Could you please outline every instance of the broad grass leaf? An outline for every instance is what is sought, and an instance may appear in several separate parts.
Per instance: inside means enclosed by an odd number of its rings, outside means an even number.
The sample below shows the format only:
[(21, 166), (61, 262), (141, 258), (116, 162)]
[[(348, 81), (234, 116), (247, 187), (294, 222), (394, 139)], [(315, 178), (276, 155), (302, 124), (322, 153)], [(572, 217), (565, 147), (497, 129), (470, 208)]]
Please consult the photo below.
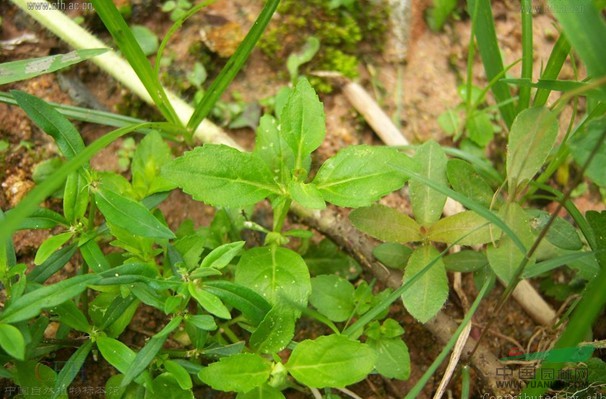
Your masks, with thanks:
[(131, 165), (132, 179), (132, 187), (138, 198), (141, 199), (155, 193), (169, 191), (175, 188), (175, 184), (160, 175), (161, 168), (173, 159), (170, 148), (157, 131), (153, 131), (145, 136), (137, 146)]
[(421, 226), (410, 217), (392, 208), (382, 205), (377, 204), (369, 207), (355, 209), (349, 216), (350, 220), (354, 226), (363, 232), (373, 237), (386, 242), (405, 243), (423, 240), (421, 232)]
[(602, 118), (589, 122), (584, 128), (576, 133), (569, 142), (571, 152), (575, 162), (579, 165), (583, 165), (589, 157), (594, 148), (600, 147), (589, 165), (585, 173), (591, 180), (601, 187), (606, 187), (606, 143), (600, 143), (599, 139), (606, 128), (606, 116)]
[(207, 367), (202, 369), (198, 374), (199, 379), (216, 390), (231, 392), (247, 392), (265, 383), (269, 377), (271, 372), (271, 363), (259, 355), (250, 353), (243, 353), (221, 358), (218, 362), (212, 363)]
[(241, 257), (236, 269), (235, 282), (251, 289), (262, 295), (270, 304), (275, 305), (281, 304), (292, 307), (296, 310), (307, 305), (307, 301), (311, 291), (311, 286), (309, 274), (306, 264), (298, 253), (286, 248), (270, 246), (272, 247), (259, 247), (246, 251)]
[(25, 341), (23, 336), (21, 332), (15, 327), (9, 324), (0, 323), (0, 346), (7, 354), (15, 359), (20, 360), (24, 360), (25, 352)]
[(30, 319), (38, 315), (42, 309), (56, 306), (68, 300), (84, 291), (88, 285), (92, 285), (101, 278), (97, 276), (88, 274), (73, 277), (48, 286), (42, 286), (23, 295), (6, 307), (0, 315), (0, 321), (6, 323), (13, 323)]
[(354, 286), (349, 282), (343, 278), (333, 275), (321, 275), (311, 279), (312, 292), (309, 301), (319, 312), (335, 322), (340, 322), (345, 321), (353, 314), (354, 308)]
[(408, 348), (401, 338), (383, 338), (378, 340), (370, 339), (366, 343), (377, 352), (377, 360), (375, 366), (378, 373), (387, 378), (394, 378), (402, 380), (408, 379), (410, 375), (410, 357)]
[(392, 148), (360, 145), (347, 147), (341, 150), (333, 157), (329, 159), (322, 165), (313, 181), (326, 201), (342, 207), (358, 207), (367, 206), (403, 186), (408, 177), (396, 167), (400, 166), (410, 169), (414, 166), (413, 162), (405, 155)]
[(490, 186), (486, 181), (474, 168), (469, 162), (458, 159), (450, 159), (447, 163), (447, 167), (446, 172), (448, 180), (454, 190), (488, 208), (492, 202), (493, 192)]
[(308, 80), (300, 77), (294, 89), (290, 94), (286, 104), (282, 110), (280, 117), (281, 124), (280, 133), (291, 149), (294, 155), (295, 163), (295, 168), (301, 168), (305, 159), (315, 150), (321, 145), (324, 140), (326, 132), (324, 111), (323, 106)]
[(442, 307), (448, 296), (449, 288), (445, 267), (438, 251), (433, 246), (425, 245), (414, 250), (409, 260), (404, 273), (403, 282), (405, 284), (413, 277), (427, 267), (434, 259), (440, 258), (430, 266), (402, 295), (403, 303), (410, 314), (422, 323), (426, 322), (433, 317)]
[[(518, 267), (526, 255), (513, 242), (509, 236), (503, 235), (496, 244), (490, 245), (487, 249), (487, 257), (491, 267), (497, 276), (506, 283), (509, 283), (513, 277)], [(531, 230), (528, 215), (521, 206), (516, 203), (509, 203), (501, 210), (501, 215), (504, 221), (512, 230), (526, 247), (526, 249), (530, 248), (534, 240), (534, 236)], [(535, 261), (530, 261), (528, 265), (529, 268)]]
[(27, 114), (43, 131), (52, 136), (61, 152), (67, 159), (71, 159), (77, 154), (84, 150), (84, 143), (79, 133), (72, 123), (64, 116), (44, 101), (34, 96), (24, 92), (18, 91), (11, 91), (11, 93), (19, 105)]
[[(440, 219), (446, 199), (446, 196), (424, 184), (416, 180), (412, 180), (409, 184), (412, 209), (416, 220), (421, 225), (428, 225)], [(446, 170), (447, 159), (444, 151), (437, 142), (430, 140), (419, 147), (413, 159), (418, 165), (419, 170), (418, 173), (424, 177), (433, 181), (437, 184), (447, 185)]]
[(498, 232), (496, 228), (491, 228), (490, 223), (483, 217), (472, 211), (466, 211), (444, 218), (431, 225), (428, 229), (427, 237), (432, 241), (440, 242), (449, 244), (466, 245), (477, 245), (491, 242), (493, 238)]
[(534, 107), (520, 112), (513, 122), (508, 139), (508, 148), (506, 164), (508, 184), (510, 195), (518, 191), (518, 186), (533, 178), (542, 166), (549, 155), (557, 138), (558, 128), (558, 122), (555, 114), (545, 107)]
[(95, 201), (99, 209), (110, 225), (114, 225), (136, 236), (161, 239), (166, 238), (170, 239), (175, 237), (172, 231), (158, 220), (147, 208), (138, 202), (107, 189), (100, 189), (95, 192)]
[(211, 145), (207, 144), (186, 153), (182, 156), (174, 160), (162, 169), (162, 175), (180, 187), (195, 199), (212, 205), (236, 208), (254, 204), (273, 194), (281, 194), (280, 188), (274, 179), (273, 175), (265, 163), (253, 154), (245, 153), (224, 145)]
[(0, 85), (23, 80), (27, 80), (38, 76), (56, 71), (67, 67), (98, 55), (105, 53), (108, 49), (100, 48), (102, 49), (81, 49), (62, 54), (58, 54), (50, 56), (35, 58), (3, 63), (0, 66)]
[(297, 345), (285, 366), (291, 375), (299, 382), (304, 385), (315, 388), (333, 387), (340, 388), (356, 383), (364, 379), (374, 368), (376, 361), (376, 352), (367, 345), (350, 339), (342, 335), (321, 336), (314, 340), (304, 340)]

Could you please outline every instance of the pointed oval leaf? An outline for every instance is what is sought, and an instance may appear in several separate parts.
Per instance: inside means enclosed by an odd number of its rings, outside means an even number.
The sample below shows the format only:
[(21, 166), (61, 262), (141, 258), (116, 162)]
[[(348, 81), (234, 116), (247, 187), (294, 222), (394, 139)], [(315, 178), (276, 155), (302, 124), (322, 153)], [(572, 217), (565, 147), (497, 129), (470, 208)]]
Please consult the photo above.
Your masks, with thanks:
[(485, 111), (476, 111), (466, 122), (466, 127), (470, 140), (472, 141), (481, 147), (484, 147), (492, 140), (494, 133), (493, 127), (490, 120), (490, 116)]
[[(411, 204), (416, 221), (422, 225), (428, 225), (440, 219), (446, 200), (446, 196), (415, 179), (409, 183)], [(419, 147), (413, 159), (417, 162), (420, 175), (433, 181), (438, 184), (447, 185), (446, 172), (447, 159), (443, 149), (436, 141), (430, 140)]]
[(488, 243), (494, 240), (498, 233), (497, 228), (492, 228), (489, 222), (483, 217), (472, 211), (466, 211), (441, 219), (429, 227), (428, 232), (428, 238), (433, 241), (441, 242), (449, 244), (466, 245), (476, 245)]
[(370, 207), (362, 208), (357, 209), (351, 212), (349, 217), (353, 225), (360, 230), (369, 235), (380, 240), (388, 242), (405, 243), (423, 240), (423, 237), (420, 232), (421, 227), (410, 217), (396, 210), (383, 205), (376, 204)]
[(99, 350), (105, 360), (123, 374), (126, 374), (131, 366), (136, 356), (135, 352), (133, 351), (124, 344), (116, 339), (105, 336), (99, 336), (96, 342)]
[(383, 243), (373, 249), (373, 255), (383, 264), (388, 267), (396, 269), (403, 269), (412, 253), (412, 249), (404, 245), (396, 243)]
[(518, 185), (530, 180), (539, 170), (549, 155), (557, 137), (558, 129), (557, 115), (545, 107), (533, 107), (520, 112), (514, 120), (508, 139), (508, 150), (506, 164), (507, 176), (510, 193), (515, 193), (518, 189)]
[(224, 145), (212, 145), (208, 144), (186, 153), (165, 166), (162, 170), (162, 175), (180, 187), (195, 199), (212, 205), (237, 208), (255, 204), (272, 194), (281, 194), (280, 188), (274, 180), (272, 174), (265, 163), (253, 154), (245, 153)]
[(9, 324), (0, 323), (0, 347), (10, 356), (16, 359), (20, 360), (24, 360), (25, 352), (25, 343), (24, 338), (20, 331), (15, 327)]
[(88, 340), (75, 351), (58, 374), (57, 378), (51, 399), (57, 398), (62, 394), (66, 393), (67, 388), (78, 374), (90, 352), (93, 344), (92, 341)]
[(145, 136), (137, 146), (131, 165), (133, 190), (137, 193), (137, 198), (141, 199), (155, 193), (167, 191), (174, 189), (175, 185), (159, 175), (162, 167), (173, 159), (170, 148), (157, 131), (153, 131)]
[(199, 287), (191, 283), (188, 287), (190, 293), (203, 309), (216, 316), (225, 319), (231, 319), (231, 314), (227, 308), (218, 297)]
[(325, 200), (339, 206), (348, 207), (358, 207), (367, 206), (392, 192), (401, 188), (407, 179), (406, 175), (396, 168), (399, 166), (406, 169), (412, 169), (415, 164), (405, 155), (393, 148), (359, 145), (345, 148), (341, 150), (333, 157), (327, 160), (321, 167), (313, 181)]
[(235, 399), (285, 399), (285, 397), (280, 390), (273, 387), (268, 384), (264, 384), (248, 392), (244, 393), (238, 393)]
[(203, 268), (208, 267), (212, 267), (215, 269), (221, 269), (227, 266), (231, 262), (233, 258), (239, 254), (244, 246), (245, 242), (243, 241), (239, 241), (231, 243), (224, 244), (212, 250), (202, 261), (200, 267)]
[(384, 338), (377, 340), (369, 340), (367, 344), (377, 352), (377, 361), (375, 366), (378, 373), (388, 378), (394, 378), (402, 380), (408, 379), (410, 375), (410, 358), (408, 348), (401, 338)]
[(254, 248), (244, 253), (239, 262), (236, 269), (235, 282), (243, 285), (261, 294), (271, 305), (283, 304), (287, 306), (295, 306), (305, 307), (311, 291), (310, 277), (306, 264), (299, 254), (289, 249), (271, 246)]
[(278, 352), (285, 348), (290, 342), (294, 336), (296, 319), (295, 314), (291, 309), (277, 305), (271, 309), (250, 337), (250, 344), (253, 349), (259, 353), (265, 353), (269, 354)]
[(244, 354), (238, 354), (222, 358), (217, 362), (211, 364), (199, 372), (198, 377), (206, 384), (217, 390), (232, 392), (247, 392), (265, 383), (269, 377), (271, 372), (271, 363), (257, 354), (248, 353)]
[(354, 310), (354, 286), (343, 278), (333, 275), (321, 275), (311, 279), (312, 291), (309, 301), (321, 313), (333, 321), (338, 322), (346, 321), (352, 314)]
[[(553, 223), (550, 227), (545, 237), (549, 242), (559, 248), (570, 250), (580, 250), (583, 245), (574, 226), (573, 226), (561, 217), (556, 217)], [(526, 210), (530, 218), (529, 222), (533, 233), (538, 235), (543, 228), (544, 228), (551, 216), (549, 213), (544, 211), (531, 209), (532, 210)]]
[(103, 214), (109, 223), (125, 230), (134, 235), (138, 236), (154, 238), (174, 238), (175, 236), (171, 230), (163, 224), (146, 208), (138, 202), (107, 189), (100, 189), (95, 192), (95, 201), (99, 209)]
[(47, 260), (47, 259), (73, 236), (73, 232), (67, 232), (52, 236), (43, 242), (40, 246), (36, 254), (34, 261), (34, 265), (40, 265)]
[(606, 144), (598, 142), (601, 136), (606, 127), (606, 117), (602, 117), (588, 123), (570, 139), (570, 145), (571, 153), (577, 165), (583, 165), (587, 160), (594, 149), (600, 147), (586, 170), (586, 174), (590, 179), (601, 187), (606, 187), (606, 173), (604, 173), (604, 165), (606, 165)]
[(486, 255), (481, 252), (477, 252), (473, 250), (464, 250), (459, 252), (453, 253), (446, 256), (443, 259), (446, 269), (450, 271), (461, 272), (473, 272), (479, 270), (488, 265), (488, 261)]
[(259, 125), (256, 132), (256, 139), (254, 153), (267, 164), (268, 167), (281, 183), (285, 184), (290, 180), (291, 171), (294, 169), (295, 163), (293, 152), (280, 133), (277, 120), (272, 115), (263, 115), (259, 121)]
[(324, 209), (326, 205), (321, 193), (318, 189), (315, 184), (311, 183), (307, 184), (301, 182), (293, 181), (289, 185), (289, 191), (293, 199), (304, 207), (310, 209)]
[[(425, 245), (416, 249), (412, 254), (406, 267), (403, 279), (404, 285), (417, 274), (424, 270), (431, 262), (434, 262), (402, 295), (402, 299), (406, 308), (410, 314), (422, 323), (424, 323), (436, 315), (436, 314), (442, 307), (448, 296), (449, 287), (445, 268), (439, 252), (432, 246)], [(438, 257), (438, 261), (434, 261)]]
[(225, 303), (240, 311), (253, 325), (258, 325), (263, 319), (267, 313), (271, 309), (271, 305), (257, 292), (245, 286), (227, 281), (222, 281), (208, 281), (204, 283), (203, 288), (207, 291), (217, 296)]
[(85, 215), (89, 202), (89, 194), (88, 181), (80, 169), (68, 176), (65, 184), (63, 200), (63, 210), (66, 220), (73, 224)]
[(186, 390), (192, 389), (193, 385), (191, 377), (185, 368), (178, 363), (171, 360), (167, 360), (163, 362), (164, 368), (173, 376), (179, 385), (181, 389)]
[(340, 335), (321, 336), (314, 340), (306, 340), (299, 343), (293, 351), (288, 361), (285, 365), (291, 375), (299, 382), (309, 387), (318, 388), (332, 387), (341, 388), (363, 380), (373, 370), (376, 360), (376, 352), (367, 345)]
[(295, 157), (295, 168), (302, 168), (304, 159), (320, 146), (324, 140), (326, 132), (324, 111), (323, 106), (308, 80), (300, 77), (294, 89), (290, 94), (286, 104), (282, 110), (280, 117), (281, 125), (281, 134), (293, 152)]

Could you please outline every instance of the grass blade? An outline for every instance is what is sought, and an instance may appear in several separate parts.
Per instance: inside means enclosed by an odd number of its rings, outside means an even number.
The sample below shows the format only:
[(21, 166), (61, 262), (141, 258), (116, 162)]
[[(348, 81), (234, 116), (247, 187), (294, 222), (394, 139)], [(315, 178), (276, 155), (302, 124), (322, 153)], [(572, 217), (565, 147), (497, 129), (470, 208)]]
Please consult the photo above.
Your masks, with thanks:
[[(555, 80), (558, 76), (571, 48), (570, 44), (564, 35), (560, 35), (553, 48), (544, 70), (541, 76), (540, 80)], [(545, 105), (549, 96), (551, 89), (547, 88), (539, 88), (536, 93), (534, 99), (534, 106), (540, 106)]]
[(0, 85), (33, 78), (45, 74), (59, 70), (101, 54), (105, 53), (109, 49), (85, 49), (73, 51), (68, 53), (16, 61), (4, 63), (0, 65)]
[(94, 0), (92, 2), (97, 13), (112, 36), (116, 44), (138, 76), (148, 92), (155, 104), (166, 119), (168, 121), (176, 125), (182, 125), (164, 90), (153, 70), (151, 65), (122, 16), (112, 1)]
[(67, 387), (70, 385), (80, 370), (92, 348), (92, 341), (89, 340), (80, 347), (69, 359), (58, 375), (52, 397), (52, 399), (59, 397), (62, 393), (66, 392)]
[[(494, 21), (489, 0), (468, 0), (468, 6), (469, 12), (474, 18), (475, 35), (477, 40), (478, 47), (484, 66), (488, 80), (492, 80), (497, 75), (502, 72), (504, 68), (494, 26)], [(499, 108), (504, 121), (508, 127), (512, 125), (515, 115), (515, 110), (511, 100), (512, 96), (506, 83), (498, 82), (492, 87), (492, 91), (496, 99), (497, 103), (503, 103)]]
[(203, 98), (196, 108), (187, 125), (188, 129), (194, 131), (202, 121), (209, 113), (220, 96), (235, 77), (249, 56), (275, 11), (278, 5), (280, 0), (268, 0), (253, 26), (235, 52), (229, 60), (218, 76), (212, 83)]
[[(522, 35), (522, 69), (521, 78), (532, 80), (533, 64), (533, 38), (532, 15), (532, 0), (522, 0), (521, 5)], [(519, 98), (517, 111), (518, 113), (529, 107), (531, 89), (530, 87), (522, 86), (519, 90)]]

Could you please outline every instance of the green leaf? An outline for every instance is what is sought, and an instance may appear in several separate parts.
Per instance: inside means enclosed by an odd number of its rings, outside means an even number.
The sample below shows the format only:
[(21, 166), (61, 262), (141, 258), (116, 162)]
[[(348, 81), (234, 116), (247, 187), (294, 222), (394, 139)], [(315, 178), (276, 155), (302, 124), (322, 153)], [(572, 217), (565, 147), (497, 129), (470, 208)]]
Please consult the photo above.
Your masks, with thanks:
[(281, 194), (279, 187), (273, 178), (272, 174), (264, 162), (252, 154), (242, 152), (224, 145), (211, 145), (207, 144), (186, 153), (165, 166), (162, 170), (162, 175), (180, 187), (195, 199), (212, 205), (236, 208), (254, 204), (273, 194)]
[(65, 185), (63, 196), (63, 211), (66, 220), (73, 224), (78, 220), (84, 217), (89, 203), (89, 192), (87, 179), (81, 171), (76, 171), (68, 176)]
[(60, 249), (50, 255), (44, 262), (33, 269), (28, 276), (28, 281), (32, 281), (41, 284), (66, 265), (71, 259), (75, 253), (77, 248), (75, 243), (73, 243)]
[(158, 38), (151, 30), (144, 26), (140, 25), (134, 25), (130, 27), (130, 28), (135, 39), (141, 48), (141, 49), (146, 56), (154, 55), (158, 49), (159, 44), (158, 42)]
[[(447, 276), (443, 261), (441, 258), (430, 266), (428, 270), (413, 283), (402, 295), (402, 299), (406, 308), (410, 314), (422, 323), (426, 322), (433, 317), (442, 307), (448, 296), (449, 289)], [(403, 280), (404, 284), (424, 269), (436, 258), (440, 258), (440, 254), (433, 246), (425, 245), (414, 250), (406, 267)]]
[(312, 60), (320, 48), (320, 41), (317, 37), (313, 36), (308, 36), (304, 45), (302, 49), (298, 52), (292, 53), (288, 56), (286, 65), (292, 82), (296, 81), (298, 76), (298, 70), (300, 66)]
[(436, 32), (441, 30), (450, 14), (453, 12), (457, 5), (457, 0), (433, 0), (433, 6), (427, 10), (427, 21), (430, 29)]
[(276, 119), (270, 115), (265, 115), (260, 118), (258, 127), (256, 133), (256, 140), (254, 152), (259, 158), (263, 160), (282, 184), (286, 184), (291, 178), (291, 172), (295, 167), (294, 153), (280, 133)]
[(153, 360), (164, 344), (170, 333), (180, 325), (182, 318), (183, 317), (179, 316), (174, 318), (160, 331), (153, 336), (147, 343), (136, 355), (124, 377), (124, 378), (121, 384), (124, 388), (141, 373), (144, 371)]
[(85, 147), (81, 137), (74, 125), (50, 105), (44, 101), (34, 96), (24, 92), (13, 90), (11, 93), (19, 105), (27, 114), (43, 131), (52, 136), (61, 152), (67, 159), (71, 159), (77, 154), (84, 150)]
[(278, 305), (272, 308), (258, 326), (251, 336), (249, 341), (252, 348), (257, 352), (270, 354), (279, 352), (287, 346), (294, 336), (296, 319), (295, 314), (291, 309)]
[(188, 284), (188, 289), (190, 293), (196, 300), (200, 305), (203, 308), (210, 313), (218, 317), (225, 319), (231, 319), (231, 314), (227, 308), (218, 297), (197, 286), (193, 283)]
[(211, 364), (198, 373), (198, 377), (206, 384), (217, 390), (224, 391), (247, 392), (265, 383), (269, 377), (271, 372), (271, 363), (257, 354), (248, 354), (238, 354), (223, 358), (219, 361)]
[(358, 207), (367, 206), (391, 192), (400, 189), (407, 179), (406, 175), (396, 169), (397, 166), (411, 168), (415, 165), (406, 155), (399, 153), (395, 148), (361, 145), (347, 147), (341, 150), (333, 157), (327, 160), (321, 167), (313, 181), (326, 200), (336, 205), (346, 207)]
[(442, 113), (438, 116), (437, 121), (439, 125), (447, 134), (451, 136), (456, 134), (459, 130), (460, 124), (460, 119), (458, 114), (453, 109), (449, 109)]
[(157, 131), (153, 131), (145, 136), (138, 145), (132, 160), (131, 168), (132, 174), (132, 186), (138, 198), (142, 199), (154, 193), (169, 191), (175, 188), (175, 185), (160, 175), (161, 167), (173, 160), (170, 148)]
[[(556, 217), (546, 234), (545, 238), (556, 247), (568, 250), (580, 250), (583, 245), (576, 230), (572, 225), (562, 218)], [(530, 218), (529, 220), (530, 226), (534, 234), (538, 235), (543, 228), (544, 228), (551, 216), (548, 212), (533, 209), (529, 209), (527, 212)]]
[(585, 173), (591, 180), (601, 187), (606, 187), (606, 175), (604, 172), (604, 165), (606, 165), (606, 147), (605, 143), (599, 143), (599, 139), (606, 128), (606, 116), (589, 122), (569, 140), (571, 153), (575, 161), (579, 165), (583, 165), (586, 161), (593, 150), (598, 147), (597, 152)]
[(494, 132), (490, 117), (486, 112), (481, 111), (477, 111), (470, 116), (466, 122), (466, 127), (470, 140), (472, 141), (482, 148), (486, 146), (493, 139)]
[(75, 305), (73, 301), (67, 301), (62, 304), (55, 307), (52, 312), (56, 313), (59, 317), (59, 321), (69, 327), (78, 331), (86, 333), (90, 332), (91, 327), (86, 317), (79, 308)]
[[(43, 208), (38, 208), (32, 212), (29, 216), (22, 221), (21, 222), (18, 228), (22, 230), (37, 229), (44, 229), (56, 227), (58, 225), (67, 226), (68, 224), (67, 220), (61, 215), (49, 209)], [(7, 215), (12, 212), (10, 210)]]
[(78, 374), (90, 352), (93, 345), (92, 341), (88, 340), (75, 351), (58, 374), (53, 392), (52, 399), (59, 397), (59, 395), (67, 393), (67, 388)]
[(123, 374), (126, 374), (133, 363), (136, 356), (135, 352), (133, 351), (124, 344), (116, 339), (104, 336), (98, 336), (96, 342), (99, 350), (105, 360)]
[(380, 240), (388, 242), (405, 243), (417, 241), (421, 241), (423, 237), (420, 232), (421, 228), (412, 218), (392, 208), (382, 205), (377, 204), (370, 207), (362, 208), (357, 209), (351, 212), (349, 217), (353, 225), (360, 230), (371, 236)]
[(267, 384), (264, 384), (248, 392), (244, 393), (238, 393), (235, 399), (285, 399), (285, 397), (281, 391)]
[(192, 389), (193, 385), (191, 377), (185, 368), (178, 363), (174, 361), (170, 360), (165, 360), (163, 363), (164, 368), (173, 376), (179, 385), (181, 389), (186, 390)]
[(101, 278), (95, 275), (80, 275), (59, 282), (49, 286), (44, 286), (29, 292), (20, 297), (5, 308), (0, 317), (0, 321), (7, 323), (13, 323), (29, 319), (35, 317), (44, 308), (49, 308), (56, 306), (77, 295), (84, 291), (89, 284), (93, 284)]
[[(434, 190), (428, 186), (416, 180), (412, 180), (409, 184), (411, 203), (414, 215), (417, 222), (422, 225), (428, 225), (440, 219), (446, 199), (446, 196)], [(418, 174), (441, 185), (447, 185), (446, 172), (446, 167), (447, 159), (443, 150), (437, 142), (430, 140), (419, 147), (413, 159), (419, 166)]]
[(204, 289), (220, 298), (223, 302), (242, 312), (243, 315), (254, 325), (258, 325), (263, 319), (267, 313), (271, 309), (271, 305), (257, 292), (245, 286), (227, 281), (206, 281), (203, 286)]
[(280, 115), (281, 125), (280, 132), (293, 152), (295, 157), (295, 169), (302, 168), (304, 160), (323, 143), (326, 132), (324, 111), (323, 106), (307, 79), (300, 77), (294, 89), (290, 94), (287, 102)]
[(153, 380), (149, 389), (145, 390), (145, 399), (150, 399), (160, 397), (164, 399), (194, 399), (193, 392), (189, 389), (182, 389), (177, 380), (176, 376), (171, 373), (162, 373)]
[(353, 285), (343, 278), (333, 275), (321, 275), (311, 279), (312, 291), (309, 302), (321, 313), (333, 321), (338, 322), (346, 321), (353, 314), (354, 308), (354, 289)]
[(34, 261), (34, 265), (40, 265), (45, 261), (57, 250), (64, 244), (73, 237), (73, 232), (67, 232), (56, 235), (50, 237), (41, 244), (36, 254)]
[(0, 85), (23, 80), (27, 80), (41, 75), (59, 70), (93, 57), (104, 53), (110, 49), (82, 49), (66, 53), (49, 56), (2, 63), (0, 66)]
[(473, 250), (465, 250), (450, 254), (444, 257), (443, 261), (447, 270), (459, 272), (473, 272), (482, 268), (488, 265), (488, 261), (485, 254), (481, 252), (477, 252)]
[(361, 267), (355, 260), (344, 253), (329, 239), (324, 239), (318, 244), (312, 243), (304, 256), (305, 261), (312, 275), (329, 274), (335, 274), (348, 279), (355, 279), (361, 272)]
[(100, 189), (95, 192), (95, 200), (98, 207), (109, 223), (123, 229), (136, 236), (155, 238), (176, 238), (171, 230), (160, 222), (150, 211), (141, 204), (131, 199), (125, 197), (110, 190)]
[(213, 317), (209, 315), (191, 315), (187, 316), (185, 320), (193, 325), (197, 328), (207, 331), (213, 331), (217, 329), (217, 325)]
[(469, 162), (458, 159), (450, 159), (447, 163), (447, 168), (446, 172), (448, 180), (454, 190), (460, 193), (486, 207), (489, 208), (491, 204), (493, 196), (493, 192), (490, 186), (483, 177), (475, 169)]
[(533, 178), (542, 166), (549, 155), (557, 137), (558, 129), (558, 123), (556, 115), (544, 107), (536, 107), (524, 110), (515, 118), (508, 139), (508, 150), (506, 164), (509, 192), (513, 195), (518, 189), (519, 185)]
[(18, 360), (24, 360), (25, 352), (25, 343), (24, 338), (19, 329), (9, 324), (0, 323), (0, 347), (10, 356)]
[(271, 305), (283, 304), (287, 306), (294, 306), (305, 307), (311, 291), (310, 277), (306, 264), (299, 254), (286, 248), (272, 246), (270, 247), (257, 247), (245, 252), (242, 256), (236, 268), (235, 282), (243, 285), (261, 294)]
[(212, 250), (202, 261), (200, 267), (203, 268), (208, 267), (212, 267), (216, 269), (221, 269), (227, 266), (243, 249), (245, 242), (241, 241), (232, 243), (224, 244)]
[(302, 182), (292, 181), (289, 185), (289, 191), (293, 199), (304, 207), (310, 209), (324, 209), (326, 205), (321, 193), (318, 189), (315, 184), (312, 183), (306, 184)]
[(286, 365), (289, 372), (297, 381), (309, 387), (318, 388), (332, 387), (341, 388), (363, 380), (373, 370), (376, 360), (376, 352), (365, 344), (351, 340), (345, 336), (339, 335), (321, 336), (314, 340), (305, 340), (299, 343), (293, 351)]
[[(490, 245), (487, 249), (487, 257), (491, 267), (497, 276), (506, 283), (510, 282), (520, 264), (525, 257), (526, 251), (522, 252), (513, 242), (509, 236), (504, 236), (494, 245)], [(526, 248), (530, 248), (534, 240), (534, 236), (531, 230), (528, 216), (524, 210), (516, 203), (509, 203), (501, 210), (501, 215), (504, 221), (519, 238)], [(532, 266), (533, 262), (529, 262), (528, 267)]]
[(383, 264), (388, 267), (396, 269), (403, 269), (412, 253), (412, 249), (404, 245), (396, 243), (384, 243), (377, 246), (373, 249), (373, 255)]
[(368, 340), (368, 345), (377, 352), (377, 360), (375, 366), (377, 372), (387, 378), (394, 378), (402, 380), (408, 379), (410, 375), (410, 358), (408, 349), (405, 343), (399, 338), (384, 338), (377, 340), (372, 339)]
[(449, 244), (466, 245), (477, 245), (491, 242), (498, 233), (497, 228), (492, 228), (489, 222), (483, 217), (472, 211), (465, 211), (460, 213), (441, 219), (429, 227), (427, 236), (430, 240)]
[(84, 244), (80, 246), (80, 252), (84, 260), (89, 267), (96, 273), (101, 273), (110, 269), (111, 265), (95, 240), (91, 239)]

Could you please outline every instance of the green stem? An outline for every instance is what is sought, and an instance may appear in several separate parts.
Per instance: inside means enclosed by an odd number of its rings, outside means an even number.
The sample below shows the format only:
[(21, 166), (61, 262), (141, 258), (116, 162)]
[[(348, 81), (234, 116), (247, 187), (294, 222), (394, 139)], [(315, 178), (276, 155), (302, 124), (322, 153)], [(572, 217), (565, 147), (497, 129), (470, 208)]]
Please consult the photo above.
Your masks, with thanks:
[(274, 207), (274, 217), (273, 232), (280, 233), (282, 230), (288, 213), (290, 209), (290, 205), (292, 204), (292, 199), (285, 199), (277, 202), (277, 206)]

